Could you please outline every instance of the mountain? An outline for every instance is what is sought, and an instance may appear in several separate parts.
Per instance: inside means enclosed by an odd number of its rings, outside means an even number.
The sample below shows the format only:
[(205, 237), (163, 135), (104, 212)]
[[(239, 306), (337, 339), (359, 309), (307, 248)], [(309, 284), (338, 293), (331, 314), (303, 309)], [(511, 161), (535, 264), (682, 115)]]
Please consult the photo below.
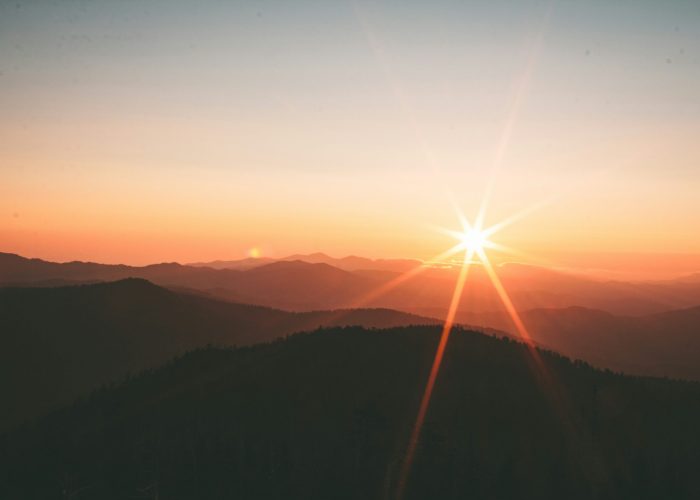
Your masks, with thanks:
[(232, 261), (218, 260), (207, 262), (199, 262), (186, 264), (193, 267), (207, 267), (219, 270), (223, 269), (242, 270), (247, 270), (264, 265), (276, 262), (276, 259), (261, 257), (256, 258), (252, 257)]
[[(146, 279), (161, 286), (191, 289), (214, 295), (222, 299), (296, 311), (365, 307), (383, 307), (424, 315), (427, 310), (434, 317), (444, 317), (453, 291), (457, 270), (452, 268), (421, 267), (422, 272), (394, 286), (404, 273), (396, 271), (376, 269), (346, 270), (324, 262), (311, 263), (298, 260), (284, 260), (242, 270), (186, 266), (175, 263), (164, 263), (141, 267), (76, 262), (59, 264), (7, 254), (0, 254), (0, 285), (53, 286), (60, 284), (111, 281), (132, 277)], [(700, 305), (700, 282), (648, 282), (632, 283), (594, 280), (545, 268), (508, 263), (498, 267), (498, 274), (518, 310), (577, 306), (601, 310), (620, 315), (644, 315)], [(472, 265), (459, 310), (477, 314), (505, 311), (501, 301), (484, 269), (478, 265)]]
[[(560, 309), (538, 309), (521, 312), (521, 319), (535, 342), (568, 356), (584, 360), (597, 366), (631, 374), (700, 380), (700, 307), (696, 307), (641, 316), (619, 316), (603, 311), (577, 307)], [(505, 314), (497, 313), (476, 315), (459, 313), (457, 317), (460, 321), (517, 334), (509, 317)]]
[[(382, 284), (376, 278), (353, 273), (322, 263), (312, 264), (300, 261), (279, 261), (242, 272), (230, 271), (220, 271), (238, 273), (222, 285), (201, 289), (212, 295), (225, 300), (254, 304), (293, 311), (310, 311), (320, 309), (355, 308), (357, 299)], [(378, 303), (360, 304), (360, 306), (387, 307)]]
[(235, 304), (204, 297), (172, 292), (140, 279), (100, 284), (50, 288), (0, 288), (0, 390), (5, 402), (0, 408), (0, 430), (26, 418), (40, 414), (102, 384), (162, 363), (184, 352), (211, 344), (224, 346), (243, 345), (266, 341), (299, 331), (334, 325), (362, 325), (368, 327), (386, 327), (411, 324), (434, 324), (436, 320), (384, 309), (341, 310), (293, 313), (255, 306)]
[(351, 306), (355, 298), (378, 286), (376, 279), (341, 270), (327, 264), (313, 264), (300, 261), (280, 261), (242, 271), (226, 269), (199, 268), (172, 263), (167, 263), (138, 267), (78, 262), (62, 263), (53, 263), (35, 259), (27, 259), (11, 254), (0, 254), (0, 286), (46, 286), (119, 280), (129, 278), (141, 278), (166, 287), (187, 288), (207, 292), (228, 300), (299, 311), (342, 308)]
[[(394, 498), (406, 458), (407, 444), (439, 337), (438, 326), (369, 331), (359, 328), (342, 328), (297, 335), (269, 344), (231, 350), (209, 348), (188, 354), (157, 370), (150, 371), (117, 386), (104, 388), (64, 409), (0, 437), (0, 497), (31, 499), (62, 498), (273, 499), (367, 499)], [(700, 388), (698, 384), (621, 376), (540, 351), (538, 364), (522, 344), (457, 329), (450, 339), (405, 487), (405, 500), (433, 498), (606, 499), (700, 498), (697, 469), (700, 464)]]
[(338, 269), (326, 264), (311, 264), (299, 261), (277, 262), (243, 271), (185, 266), (175, 263), (167, 263), (138, 267), (78, 262), (54, 263), (33, 259), (27, 259), (11, 254), (0, 254), (0, 285), (11, 286), (46, 286), (119, 280), (129, 278), (141, 278), (166, 287), (187, 288), (211, 293), (228, 300), (302, 311), (343, 308), (351, 304), (354, 298), (377, 286), (376, 280)]
[(300, 261), (315, 264), (327, 264), (343, 270), (350, 271), (376, 270), (398, 272), (405, 272), (422, 265), (422, 261), (411, 259), (371, 259), (355, 256), (349, 256), (341, 258), (335, 258), (321, 252), (309, 254), (295, 254), (279, 259), (263, 257), (259, 258), (247, 258), (238, 260), (224, 261), (219, 260), (208, 262), (193, 263), (188, 265), (199, 267), (210, 267), (216, 269), (227, 269), (246, 270), (279, 261)]
[(682, 276), (675, 279), (669, 280), (665, 280), (665, 283), (672, 284), (680, 284), (682, 283), (692, 285), (700, 283), (700, 273), (693, 273), (693, 274)]
[(112, 281), (128, 278), (141, 278), (161, 282), (167, 282), (174, 285), (204, 287), (226, 283), (230, 275), (235, 273), (224, 271), (220, 272), (212, 269), (197, 269), (174, 263), (163, 263), (140, 267), (82, 262), (54, 263), (36, 259), (29, 259), (13, 254), (0, 253), (0, 285), (5, 286), (22, 285), (26, 286), (43, 285), (53, 282), (66, 283), (77, 283), (105, 281)]

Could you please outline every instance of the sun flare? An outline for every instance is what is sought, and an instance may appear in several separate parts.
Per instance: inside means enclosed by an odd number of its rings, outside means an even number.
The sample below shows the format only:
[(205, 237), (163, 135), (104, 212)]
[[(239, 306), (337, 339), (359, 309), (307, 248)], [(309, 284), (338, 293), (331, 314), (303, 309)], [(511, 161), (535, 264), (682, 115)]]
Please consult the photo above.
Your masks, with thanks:
[(457, 278), (430, 373), (427, 381), (409, 442), (405, 461), (400, 474), (397, 498), (401, 499), (416, 448), (445, 350), (461, 301), (464, 288), (473, 259), (479, 262), (486, 273), (522, 341), (528, 348), (537, 370), (544, 370), (538, 354), (532, 343), (530, 335), (522, 321), (518, 312), (509, 296), (487, 254), (486, 248), (501, 252), (514, 253), (509, 247), (492, 242), (489, 237), (520, 219), (541, 205), (541, 203), (530, 209), (522, 211), (492, 226), (486, 228), (482, 225), (488, 197), (485, 197), (480, 210), (473, 225), (456, 205), (455, 209), (462, 224), (462, 231), (438, 228), (442, 232), (454, 237), (459, 243), (433, 260), (438, 261), (463, 251), (464, 255)]
[(489, 245), (487, 233), (476, 228), (467, 230), (463, 233), (460, 236), (461, 247), (471, 253), (481, 254), (484, 248)]

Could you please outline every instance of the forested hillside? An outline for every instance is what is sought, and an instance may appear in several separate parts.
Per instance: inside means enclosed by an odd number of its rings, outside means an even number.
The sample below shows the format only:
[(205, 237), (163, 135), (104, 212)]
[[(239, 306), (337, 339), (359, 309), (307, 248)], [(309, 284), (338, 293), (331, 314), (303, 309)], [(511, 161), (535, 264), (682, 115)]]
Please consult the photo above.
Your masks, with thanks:
[[(439, 328), (427, 326), (376, 330), (341, 328), (296, 335), (273, 343), (244, 348), (198, 350), (118, 386), (107, 387), (65, 409), (3, 437), (0, 442), (0, 495), (4, 498), (145, 498), (186, 499), (243, 498), (356, 499), (393, 498), (411, 429), (439, 336)], [(700, 486), (696, 476), (700, 455), (700, 385), (693, 383), (629, 377), (596, 370), (550, 353), (541, 353), (541, 363), (533, 363), (532, 353), (518, 343), (458, 329), (451, 336), (406, 489), (406, 498), (511, 498), (542, 499), (699, 498)]]
[(89, 391), (103, 383), (120, 380), (128, 374), (158, 366), (177, 355), (209, 344), (222, 346), (247, 345), (322, 326), (347, 325), (382, 327), (432, 323), (436, 320), (384, 309), (369, 309), (292, 313), (263, 307), (229, 303), (198, 296), (170, 291), (143, 280), (131, 279), (110, 283), (52, 288), (0, 288), (0, 393), (5, 399), (0, 408), (0, 431), (26, 418), (38, 415)]

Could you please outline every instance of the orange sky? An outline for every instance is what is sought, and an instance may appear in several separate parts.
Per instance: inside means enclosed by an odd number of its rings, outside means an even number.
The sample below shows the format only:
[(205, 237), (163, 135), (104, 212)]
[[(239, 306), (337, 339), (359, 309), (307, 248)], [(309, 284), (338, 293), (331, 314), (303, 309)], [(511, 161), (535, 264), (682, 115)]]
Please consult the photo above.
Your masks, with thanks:
[(645, 3), (633, 11), (603, 2), (569, 2), (548, 13), (541, 2), (525, 2), (505, 9), (497, 2), (475, 2), (470, 10), (450, 4), (300, 3), (295, 10), (263, 1), (255, 9), (243, 3), (171, 7), (155, 2), (151, 10), (135, 5), (38, 4), (31, 7), (0, 6), (0, 250), (60, 261), (76, 259), (137, 264), (242, 258), (254, 247), (271, 256), (320, 251), (336, 255), (430, 258), (453, 243), (434, 226), (459, 227), (448, 192), (468, 216), (476, 213), (491, 178), (494, 187), (486, 218), (487, 225), (547, 199), (552, 202), (495, 236), (494, 240), (553, 264), (643, 276), (653, 271), (670, 276), (700, 270), (700, 148), (696, 145), (700, 132), (700, 9), (691, 2)]

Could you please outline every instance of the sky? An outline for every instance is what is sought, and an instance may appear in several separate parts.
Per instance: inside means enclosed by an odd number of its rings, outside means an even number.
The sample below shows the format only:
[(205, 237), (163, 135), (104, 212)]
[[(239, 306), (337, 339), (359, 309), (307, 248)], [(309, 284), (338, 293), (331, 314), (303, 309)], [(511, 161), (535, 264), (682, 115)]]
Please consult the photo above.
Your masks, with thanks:
[(0, 1), (0, 250), (57, 261), (82, 260), (136, 264), (242, 258), (251, 253), (278, 257), (300, 252), (428, 259), (454, 243), (435, 227), (459, 228), (455, 205), (473, 220), (487, 192), (486, 226), (536, 205), (540, 208), (492, 237), (528, 258), (589, 269), (658, 267), (678, 273), (700, 269), (700, 1), (376, 1), (40, 1)]

